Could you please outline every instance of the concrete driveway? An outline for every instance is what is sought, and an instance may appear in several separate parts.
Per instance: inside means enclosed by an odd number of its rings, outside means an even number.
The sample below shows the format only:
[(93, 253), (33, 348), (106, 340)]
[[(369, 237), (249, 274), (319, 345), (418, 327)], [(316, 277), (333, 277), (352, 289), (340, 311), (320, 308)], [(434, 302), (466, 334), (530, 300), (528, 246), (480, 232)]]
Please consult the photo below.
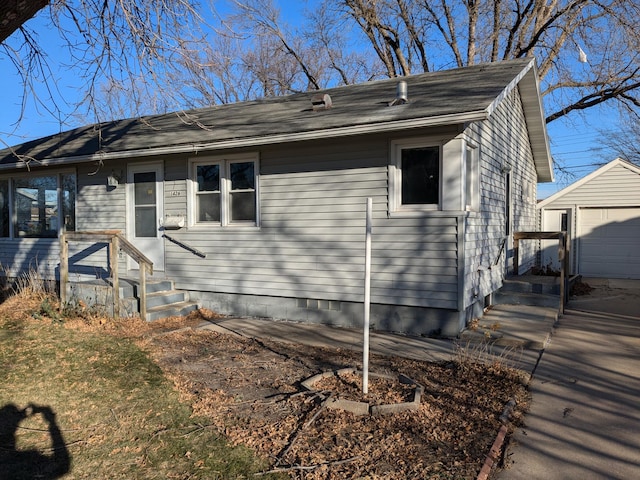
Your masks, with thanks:
[(525, 419), (525, 426), (517, 430), (507, 448), (505, 459), (505, 469), (495, 474), (498, 479), (580, 479), (640, 479), (640, 281), (587, 279), (583, 281), (596, 288), (591, 294), (572, 298), (535, 372), (531, 384), (533, 398), (530, 412)]

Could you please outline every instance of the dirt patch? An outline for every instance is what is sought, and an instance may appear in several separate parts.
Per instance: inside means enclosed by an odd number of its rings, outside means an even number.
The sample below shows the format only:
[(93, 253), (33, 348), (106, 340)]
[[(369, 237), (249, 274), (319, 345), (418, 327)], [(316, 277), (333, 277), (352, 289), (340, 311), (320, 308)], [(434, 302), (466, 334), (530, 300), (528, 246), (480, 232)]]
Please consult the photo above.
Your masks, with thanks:
[(581, 281), (576, 283), (572, 286), (571, 293), (571, 295), (580, 296), (588, 295), (595, 289), (587, 283)]
[[(197, 415), (205, 416), (211, 421), (189, 433), (197, 436), (204, 429), (214, 429), (224, 434), (234, 443), (247, 445), (272, 463), (272, 471), (284, 471), (293, 478), (316, 479), (339, 479), (476, 478), (497, 433), (505, 404), (514, 397), (518, 403), (513, 419), (514, 425), (519, 422), (528, 403), (528, 394), (519, 374), (499, 362), (478, 364), (468, 360), (439, 363), (420, 362), (396, 357), (371, 356), (369, 368), (377, 373), (408, 376), (426, 388), (418, 410), (389, 415), (359, 417), (347, 412), (324, 408), (326, 400), (337, 393), (357, 398), (358, 379), (334, 382), (310, 392), (301, 387), (301, 381), (321, 372), (359, 366), (361, 353), (338, 349), (312, 347), (245, 338), (208, 331), (185, 329), (170, 334), (170, 328), (145, 332), (146, 344), (156, 361), (193, 406)], [(404, 399), (404, 392), (394, 392), (390, 386), (375, 382), (367, 400), (384, 402), (389, 398)]]

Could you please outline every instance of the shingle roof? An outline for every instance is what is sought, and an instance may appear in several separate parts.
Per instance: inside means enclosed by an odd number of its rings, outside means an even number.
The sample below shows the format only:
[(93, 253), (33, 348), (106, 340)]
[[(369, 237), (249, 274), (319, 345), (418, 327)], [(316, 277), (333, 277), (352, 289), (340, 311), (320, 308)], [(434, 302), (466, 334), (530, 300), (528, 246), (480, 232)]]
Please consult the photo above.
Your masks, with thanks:
[[(181, 112), (111, 122), (83, 127), (25, 143), (9, 149), (0, 150), (0, 168), (15, 168), (19, 162), (15, 154), (49, 164), (55, 164), (99, 158), (136, 156), (163, 151), (196, 151), (246, 145), (257, 145), (315, 138), (465, 122), (486, 118), (505, 91), (514, 88), (534, 66), (531, 59), (516, 60), (365, 83), (260, 100), (221, 105)], [(395, 98), (397, 84), (401, 80), (407, 81), (409, 104), (390, 107), (388, 103)], [(312, 111), (311, 97), (320, 93), (330, 94), (333, 105), (331, 109), (319, 111)], [(537, 122), (544, 121), (539, 112), (535, 114)]]

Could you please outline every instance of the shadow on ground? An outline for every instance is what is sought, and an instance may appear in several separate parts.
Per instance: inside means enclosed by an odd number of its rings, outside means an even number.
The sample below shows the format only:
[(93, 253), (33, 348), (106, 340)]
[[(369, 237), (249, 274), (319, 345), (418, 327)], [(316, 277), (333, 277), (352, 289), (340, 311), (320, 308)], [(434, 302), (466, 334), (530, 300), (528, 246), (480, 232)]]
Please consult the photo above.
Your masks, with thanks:
[[(60, 478), (69, 471), (71, 458), (65, 444), (63, 436), (57, 423), (55, 414), (51, 408), (47, 406), (30, 405), (22, 410), (13, 404), (6, 404), (0, 410), (0, 480), (12, 480), (33, 479), (52, 480)], [(24, 432), (31, 433), (37, 437), (38, 442), (42, 440), (44, 444), (38, 448), (22, 449), (18, 447), (18, 435)], [(46, 424), (46, 428), (34, 428), (22, 426), (23, 422), (36, 416)]]

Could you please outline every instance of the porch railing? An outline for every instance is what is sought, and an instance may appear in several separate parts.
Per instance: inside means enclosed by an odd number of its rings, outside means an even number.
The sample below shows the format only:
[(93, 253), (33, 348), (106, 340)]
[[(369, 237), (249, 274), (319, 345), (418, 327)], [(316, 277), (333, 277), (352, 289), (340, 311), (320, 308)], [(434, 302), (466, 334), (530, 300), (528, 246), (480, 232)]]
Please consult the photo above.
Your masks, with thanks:
[(563, 315), (568, 293), (568, 279), (570, 243), (568, 239), (568, 235), (566, 231), (559, 231), (557, 232), (515, 232), (513, 236), (513, 271), (514, 275), (519, 275), (519, 244), (520, 240), (549, 240), (558, 239), (559, 243), (559, 251), (558, 251), (560, 267), (560, 305), (559, 310)]
[(67, 287), (69, 279), (69, 251), (68, 244), (73, 241), (78, 242), (105, 243), (109, 244), (109, 273), (112, 280), (112, 292), (114, 317), (119, 318), (120, 314), (120, 303), (118, 261), (118, 252), (123, 251), (139, 264), (140, 283), (139, 287), (140, 305), (140, 316), (145, 320), (147, 307), (146, 290), (146, 274), (153, 275), (153, 262), (123, 236), (119, 230), (104, 230), (102, 231), (64, 232), (60, 234), (60, 296), (62, 305), (67, 303)]

